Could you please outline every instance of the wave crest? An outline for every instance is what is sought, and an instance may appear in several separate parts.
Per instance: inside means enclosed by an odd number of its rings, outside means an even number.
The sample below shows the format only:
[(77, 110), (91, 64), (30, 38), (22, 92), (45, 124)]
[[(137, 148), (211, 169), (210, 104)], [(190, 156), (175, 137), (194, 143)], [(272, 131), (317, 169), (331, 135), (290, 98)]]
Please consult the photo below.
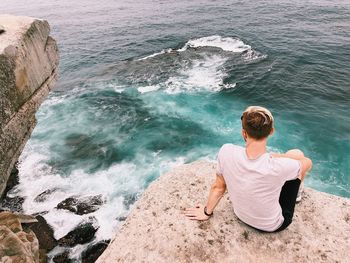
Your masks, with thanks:
[(226, 37), (222, 37), (218, 35), (212, 35), (214, 36), (209, 36), (196, 39), (190, 40), (185, 44), (185, 46), (178, 50), (177, 51), (181, 52), (186, 50), (189, 48), (209, 47), (213, 47), (221, 49), (224, 51), (232, 52), (236, 53), (240, 53), (251, 49), (251, 46), (250, 46), (246, 44), (241, 40), (237, 38)]

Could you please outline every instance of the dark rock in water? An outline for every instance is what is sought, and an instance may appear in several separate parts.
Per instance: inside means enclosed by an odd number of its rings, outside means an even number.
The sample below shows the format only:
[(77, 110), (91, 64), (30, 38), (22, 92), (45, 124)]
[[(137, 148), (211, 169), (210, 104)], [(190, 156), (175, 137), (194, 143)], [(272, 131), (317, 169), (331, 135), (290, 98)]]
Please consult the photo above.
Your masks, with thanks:
[(57, 244), (57, 242), (55, 238), (54, 237), (54, 232), (52, 228), (48, 225), (44, 217), (40, 216), (35, 216), (39, 223), (35, 223), (28, 227), (36, 234), (36, 235), (39, 241), (39, 248), (44, 249), (48, 252), (54, 248)]
[(88, 247), (82, 254), (82, 263), (94, 263), (107, 247), (110, 242), (110, 240), (105, 240), (107, 241), (101, 241), (93, 245)]
[(9, 210), (13, 212), (23, 213), (23, 209), (22, 207), (24, 200), (24, 198), (19, 196), (11, 197), (6, 196), (2, 201), (0, 205), (0, 208), (3, 210)]
[(92, 223), (86, 223), (80, 225), (59, 240), (58, 239), (58, 244), (62, 246), (67, 246), (72, 247), (78, 244), (84, 244), (89, 242), (93, 239), (95, 234), (97, 230), (93, 225)]
[(127, 218), (126, 216), (121, 216), (119, 217), (118, 217), (115, 219), (121, 222), (125, 221)]
[(68, 263), (73, 262), (69, 257), (69, 253), (68, 251), (64, 251), (64, 252), (55, 256), (54, 255), (53, 262), (58, 263)]
[(11, 197), (10, 196), (6, 194), (14, 187), (19, 184), (19, 178), (18, 174), (19, 172), (16, 166), (16, 164), (13, 169), (7, 182), (6, 187), (1, 198), (0, 209), (3, 211), (9, 210), (14, 212), (23, 213), (23, 209), (22, 207), (24, 200), (24, 199), (25, 198), (17, 196)]
[(47, 200), (49, 196), (50, 195), (59, 189), (57, 188), (52, 188), (54, 189), (50, 189), (46, 190), (38, 195), (38, 196), (35, 197), (34, 201), (37, 202), (43, 202)]
[(76, 214), (81, 215), (82, 215), (94, 212), (98, 210), (101, 205), (105, 202), (102, 197), (102, 195), (98, 195), (94, 196), (82, 197), (73, 196), (68, 198), (61, 202), (57, 205), (57, 209), (63, 209), (68, 210)]

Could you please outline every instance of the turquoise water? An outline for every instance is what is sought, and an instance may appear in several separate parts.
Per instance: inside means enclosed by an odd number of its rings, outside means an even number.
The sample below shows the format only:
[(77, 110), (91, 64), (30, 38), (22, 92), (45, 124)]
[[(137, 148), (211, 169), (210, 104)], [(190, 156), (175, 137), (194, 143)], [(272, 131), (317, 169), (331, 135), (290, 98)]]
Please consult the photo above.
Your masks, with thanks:
[[(26, 196), (25, 209), (29, 212), (51, 211), (45, 216), (55, 228), (59, 238), (85, 218), (62, 213), (53, 209), (58, 202), (73, 194), (104, 194), (108, 203), (94, 215), (101, 226), (97, 235), (98, 239), (109, 238), (118, 225), (118, 217), (127, 215), (130, 203), (159, 175), (175, 165), (200, 159), (214, 159), (221, 145), (230, 142), (242, 145), (240, 115), (247, 105), (261, 105), (270, 108), (276, 119), (276, 132), (269, 141), (270, 150), (282, 152), (292, 148), (299, 148), (314, 161), (314, 168), (306, 180), (306, 185), (325, 192), (350, 197), (350, 121), (349, 117), (350, 93), (350, 3), (346, 1), (258, 1), (164, 1), (142, 2), (105, 0), (99, 1), (6, 1), (0, 9), (2, 12), (42, 17), (49, 21), (61, 52), (60, 79), (55, 89), (37, 113), (38, 124), (21, 158), (21, 183), (17, 190), (20, 195)], [(53, 186), (62, 189), (44, 204), (34, 203), (34, 196)]]

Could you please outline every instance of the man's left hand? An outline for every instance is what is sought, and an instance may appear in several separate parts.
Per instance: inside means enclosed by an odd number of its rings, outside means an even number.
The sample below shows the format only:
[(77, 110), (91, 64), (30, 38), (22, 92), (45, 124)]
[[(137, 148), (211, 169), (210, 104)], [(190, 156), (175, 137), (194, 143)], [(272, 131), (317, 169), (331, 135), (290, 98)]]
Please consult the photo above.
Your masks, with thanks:
[(196, 207), (192, 208), (186, 208), (185, 213), (184, 211), (185, 216), (192, 220), (196, 220), (201, 221), (208, 220), (210, 217), (204, 214), (204, 206), (202, 205), (197, 205)]

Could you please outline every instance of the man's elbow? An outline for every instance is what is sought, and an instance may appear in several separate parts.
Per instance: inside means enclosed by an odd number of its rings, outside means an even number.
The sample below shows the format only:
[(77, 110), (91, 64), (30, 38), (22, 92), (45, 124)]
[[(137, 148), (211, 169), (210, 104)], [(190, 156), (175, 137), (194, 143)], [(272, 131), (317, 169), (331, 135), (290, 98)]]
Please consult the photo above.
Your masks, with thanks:
[(216, 184), (213, 184), (211, 188), (211, 190), (213, 193), (214, 194), (218, 196), (220, 196), (224, 195), (224, 194), (226, 190), (226, 186), (220, 186)]

